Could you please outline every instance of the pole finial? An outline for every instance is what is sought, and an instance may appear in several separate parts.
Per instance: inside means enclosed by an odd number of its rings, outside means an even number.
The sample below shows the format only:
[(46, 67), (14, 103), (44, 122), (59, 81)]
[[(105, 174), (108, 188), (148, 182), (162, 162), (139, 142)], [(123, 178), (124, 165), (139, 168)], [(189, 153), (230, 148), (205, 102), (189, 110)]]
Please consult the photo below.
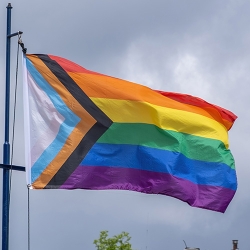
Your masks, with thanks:
[(8, 3), (7, 7), (5, 8), (12, 8), (11, 3)]

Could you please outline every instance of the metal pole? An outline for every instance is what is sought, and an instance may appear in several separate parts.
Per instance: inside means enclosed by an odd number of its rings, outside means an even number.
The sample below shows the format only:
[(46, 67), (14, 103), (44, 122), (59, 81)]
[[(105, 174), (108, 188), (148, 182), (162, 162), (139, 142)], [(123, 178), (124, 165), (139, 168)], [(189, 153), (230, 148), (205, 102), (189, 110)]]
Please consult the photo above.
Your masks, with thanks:
[[(5, 109), (5, 141), (3, 147), (3, 163), (7, 165), (11, 164), (10, 163), (10, 155), (9, 132), (9, 117), (10, 95), (10, 41), (11, 37), (9, 36), (11, 33), (11, 11), (12, 7), (10, 3), (9, 3), (7, 7), (7, 34), (6, 39), (7, 37), (6, 44), (6, 86)], [(9, 192), (9, 188), (10, 170), (8, 169), (3, 169), (3, 184), (2, 207), (2, 250), (8, 250), (9, 248)]]

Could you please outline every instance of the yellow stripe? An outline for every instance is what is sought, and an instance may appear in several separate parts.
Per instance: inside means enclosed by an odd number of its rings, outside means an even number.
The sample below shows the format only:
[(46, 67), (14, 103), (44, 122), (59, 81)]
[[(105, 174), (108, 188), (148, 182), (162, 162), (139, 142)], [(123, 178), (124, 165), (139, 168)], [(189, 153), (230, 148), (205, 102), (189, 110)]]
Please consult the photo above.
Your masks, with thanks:
[(216, 121), (205, 116), (195, 113), (174, 109), (164, 107), (155, 105), (145, 102), (112, 99), (100, 98), (90, 98), (112, 121), (120, 123), (140, 123), (153, 124), (157, 126), (162, 129), (170, 130), (194, 135), (206, 138), (214, 139), (222, 141), (228, 149), (228, 134), (226, 129), (223, 125)]

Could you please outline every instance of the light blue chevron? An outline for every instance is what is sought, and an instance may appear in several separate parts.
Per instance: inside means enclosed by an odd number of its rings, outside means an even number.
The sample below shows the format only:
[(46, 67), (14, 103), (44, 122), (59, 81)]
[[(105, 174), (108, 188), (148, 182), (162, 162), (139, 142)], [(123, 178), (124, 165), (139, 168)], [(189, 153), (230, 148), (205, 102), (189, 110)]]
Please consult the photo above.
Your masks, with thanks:
[(29, 59), (26, 58), (26, 63), (28, 72), (36, 83), (47, 95), (53, 104), (56, 109), (65, 119), (63, 123), (60, 126), (58, 133), (52, 143), (45, 149), (41, 155), (33, 165), (31, 169), (31, 179), (32, 183), (37, 179), (49, 164), (56, 156), (60, 151), (65, 143), (68, 137), (79, 122), (80, 118), (76, 114), (72, 112), (64, 102), (59, 95), (47, 81), (43, 77), (37, 70)]

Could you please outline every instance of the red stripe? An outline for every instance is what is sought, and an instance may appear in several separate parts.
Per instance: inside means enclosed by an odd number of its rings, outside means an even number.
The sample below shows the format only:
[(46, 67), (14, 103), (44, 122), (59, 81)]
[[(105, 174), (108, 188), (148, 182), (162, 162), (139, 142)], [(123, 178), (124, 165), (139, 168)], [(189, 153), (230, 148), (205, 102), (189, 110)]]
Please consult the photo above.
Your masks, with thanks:
[(200, 107), (206, 110), (213, 110), (220, 113), (221, 117), (229, 122), (233, 124), (237, 117), (236, 115), (228, 110), (222, 108), (216, 105), (211, 104), (200, 98), (185, 94), (176, 93), (170, 92), (165, 92), (157, 90), (154, 90), (157, 92), (163, 95), (179, 102), (195, 106)]
[(51, 59), (56, 61), (66, 72), (84, 73), (90, 74), (101, 75), (103, 75), (102, 74), (88, 70), (77, 64), (73, 62), (63, 58), (56, 56), (52, 55), (48, 55)]
[[(199, 107), (205, 110), (209, 113), (214, 115), (213, 116), (217, 121), (219, 117), (222, 117), (218, 120), (222, 119), (226, 122), (221, 122), (227, 127), (228, 131), (232, 126), (234, 122), (237, 118), (237, 116), (231, 112), (216, 105), (211, 104), (207, 102), (200, 98), (189, 95), (183, 94), (178, 93), (166, 92), (155, 90), (157, 92), (167, 97), (179, 102), (190, 105), (194, 106)], [(84, 73), (89, 74), (100, 75), (104, 76), (105, 75), (99, 73), (88, 70), (77, 64), (73, 62), (63, 58), (57, 56), (51, 55), (49, 55), (50, 58), (55, 61), (67, 72)]]

